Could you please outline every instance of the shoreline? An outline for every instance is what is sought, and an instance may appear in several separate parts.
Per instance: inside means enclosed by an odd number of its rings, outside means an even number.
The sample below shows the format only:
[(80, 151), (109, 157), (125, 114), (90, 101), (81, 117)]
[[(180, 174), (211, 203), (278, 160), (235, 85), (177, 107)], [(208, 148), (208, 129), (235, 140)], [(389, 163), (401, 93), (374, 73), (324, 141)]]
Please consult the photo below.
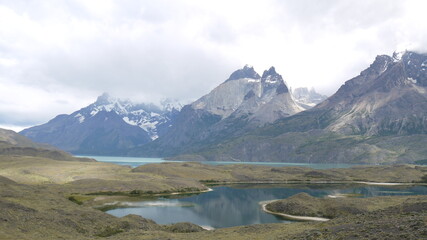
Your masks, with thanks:
[[(249, 184), (259, 184), (266, 185), (273, 184), (271, 185), (280, 184), (290, 185), (299, 184), (353, 184), (360, 184), (378, 186), (399, 186), (422, 185), (426, 185), (422, 183), (404, 183), (382, 182), (376, 182), (354, 181), (330, 181), (328, 182), (324, 181), (320, 181), (312, 182), (314, 181), (288, 182), (290, 181), (282, 182), (276, 181), (272, 182), (256, 181), (254, 182), (224, 182), (216, 184), (207, 184), (202, 182), (200, 183), (205, 184), (208, 186), (224, 186), (228, 185)], [(173, 196), (191, 194), (200, 194), (208, 192), (215, 191), (213, 189), (208, 187), (206, 190), (186, 192), (176, 192), (160, 193), (148, 194), (148, 196), (154, 197), (169, 196)], [(291, 215), (272, 212), (268, 210), (263, 206), (263, 210), (268, 213), (282, 216), (290, 219), (312, 221), (323, 221), (321, 220), (310, 219), (313, 217), (303, 216), (295, 216)], [(350, 197), (343, 195), (339, 194), (337, 195), (328, 195), (325, 197), (332, 198), (341, 198)], [(109, 202), (102, 204), (102, 206), (109, 205), (112, 203)], [(103, 196), (101, 194), (94, 199)], [(116, 203), (123, 201), (114, 201)], [(319, 218), (324, 219), (323, 222), (327, 218)], [(119, 206), (122, 207), (128, 207), (126, 206)], [(265, 205), (269, 203), (267, 202)]]
[(416, 183), (401, 183), (385, 182), (371, 182), (357, 181), (359, 182), (354, 182), (356, 183), (370, 185), (388, 186), (392, 186), (407, 185), (416, 185)]
[(321, 181), (299, 180), (293, 180), (289, 181), (283, 180), (285, 181), (246, 181), (238, 182), (240, 181), (208, 182), (201, 181), (199, 182), (208, 186), (234, 185), (237, 184), (267, 184), (265, 185), (272, 184), (291, 184), (289, 185), (300, 184), (354, 184), (377, 185), (391, 186), (406, 185), (426, 185), (426, 183), (414, 182), (378, 182), (356, 181)]
[(266, 210), (266, 205), (272, 202), (276, 201), (277, 200), (272, 200), (270, 201), (266, 201), (260, 202), (262, 210), (267, 213), (284, 217), (290, 220), (308, 221), (312, 221), (325, 222), (331, 220), (327, 218), (318, 217), (302, 216), (291, 215), (289, 214), (280, 213), (271, 211), (267, 209)]

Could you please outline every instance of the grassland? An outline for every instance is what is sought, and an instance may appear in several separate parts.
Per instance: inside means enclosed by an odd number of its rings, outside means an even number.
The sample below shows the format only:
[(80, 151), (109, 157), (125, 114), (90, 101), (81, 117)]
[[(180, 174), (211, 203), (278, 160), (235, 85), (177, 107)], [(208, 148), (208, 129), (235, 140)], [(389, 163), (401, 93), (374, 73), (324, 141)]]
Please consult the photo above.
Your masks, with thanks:
[(262, 182), (268, 183), (271, 182), (288, 183), (292, 182), (296, 183), (301, 182), (315, 183), (322, 182), (338, 182), (342, 183), (357, 182), (380, 182), (409, 183), (420, 182), (423, 176), (427, 175), (427, 167), (412, 165), (396, 165), (374, 166), (357, 166), (350, 168), (331, 169), (319, 170), (303, 167), (276, 167), (253, 165), (246, 165), (242, 164), (214, 166), (206, 165), (194, 162), (187, 162), (183, 163), (167, 163), (143, 165), (132, 170), (132, 172), (161, 175), (162, 176), (188, 178), (210, 184), (229, 183), (238, 183), (247, 182), (251, 183)]

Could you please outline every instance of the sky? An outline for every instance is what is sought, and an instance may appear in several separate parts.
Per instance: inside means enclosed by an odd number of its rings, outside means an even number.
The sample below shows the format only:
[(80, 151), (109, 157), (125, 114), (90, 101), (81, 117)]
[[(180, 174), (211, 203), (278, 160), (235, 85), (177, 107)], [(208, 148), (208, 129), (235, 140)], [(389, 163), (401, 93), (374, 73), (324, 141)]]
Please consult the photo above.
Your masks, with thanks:
[(390, 55), (395, 51), (409, 50), (427, 53), (427, 1), (421, 0), (206, 0), (158, 0), (154, 1), (134, 0), (0, 0), (0, 126), (18, 131), (26, 127), (44, 123), (59, 114), (69, 114), (95, 101), (105, 91), (114, 96), (141, 102), (157, 102), (165, 98), (176, 99), (185, 103), (198, 99), (227, 79), (231, 73), (247, 64), (252, 65), (259, 74), (273, 65), (290, 87), (313, 87), (320, 93), (331, 95), (346, 81), (356, 76), (372, 62), (376, 55), (386, 54)]

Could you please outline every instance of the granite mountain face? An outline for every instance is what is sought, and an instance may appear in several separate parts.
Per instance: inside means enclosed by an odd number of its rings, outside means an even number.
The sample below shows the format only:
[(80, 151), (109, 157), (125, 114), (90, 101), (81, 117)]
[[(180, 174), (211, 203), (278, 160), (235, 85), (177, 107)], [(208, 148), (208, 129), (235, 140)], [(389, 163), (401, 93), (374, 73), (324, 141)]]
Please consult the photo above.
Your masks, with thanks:
[(281, 75), (276, 72), (274, 66), (267, 70), (260, 76), (251, 66), (247, 66), (232, 73), (228, 79), (206, 95), (189, 105), (185, 106), (177, 117), (174, 125), (167, 134), (155, 141), (131, 152), (132, 155), (158, 156), (168, 156), (196, 151), (210, 144), (217, 143), (225, 139), (243, 134), (245, 132), (272, 123), (277, 120), (285, 117), (290, 116), (303, 110), (303, 108), (296, 104), (291, 95)]
[(305, 162), (342, 162), (365, 163), (408, 162), (427, 158), (427, 91), (427, 55), (412, 52), (395, 53), (391, 56), (378, 56), (372, 64), (358, 76), (348, 81), (333, 95), (326, 100), (311, 109), (280, 120), (275, 123), (253, 131), (241, 137), (222, 143), (200, 152), (198, 157), (213, 160), (272, 161)]
[(47, 123), (42, 125), (29, 128), (22, 131), (20, 133), (35, 141), (43, 143), (47, 143), (67, 151), (78, 154), (123, 155), (130, 148), (147, 143), (157, 138), (168, 131), (175, 117), (179, 112), (180, 105), (173, 101), (168, 100), (162, 101), (162, 108), (152, 104), (136, 104), (127, 100), (122, 100), (112, 97), (107, 94), (99, 96), (96, 102), (69, 115), (59, 115)]
[(196, 110), (205, 111), (218, 116), (223, 120), (229, 117), (237, 118), (243, 116), (247, 116), (250, 121), (255, 121), (258, 125), (262, 125), (266, 123), (270, 123), (280, 118), (292, 115), (303, 110), (294, 102), (284, 81), (281, 75), (277, 74), (273, 66), (264, 72), (261, 78), (254, 70), (253, 67), (247, 65), (242, 69), (238, 70), (231, 74), (230, 78), (214, 89), (208, 94), (191, 104), (191, 107)]

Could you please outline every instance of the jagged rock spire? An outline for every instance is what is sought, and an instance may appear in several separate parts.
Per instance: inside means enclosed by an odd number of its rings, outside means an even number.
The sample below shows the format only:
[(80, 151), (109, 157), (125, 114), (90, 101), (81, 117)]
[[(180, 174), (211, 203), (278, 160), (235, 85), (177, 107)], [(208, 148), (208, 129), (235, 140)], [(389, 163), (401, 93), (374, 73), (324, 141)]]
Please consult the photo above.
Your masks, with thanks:
[(245, 78), (258, 79), (260, 78), (260, 75), (255, 71), (253, 67), (249, 65), (245, 65), (242, 69), (237, 70), (231, 74), (229, 78), (226, 81), (234, 80), (239, 79)]
[(274, 66), (271, 66), (269, 70), (265, 70), (262, 76), (262, 78), (266, 78), (268, 76), (280, 75), (278, 74), (277, 73)]

